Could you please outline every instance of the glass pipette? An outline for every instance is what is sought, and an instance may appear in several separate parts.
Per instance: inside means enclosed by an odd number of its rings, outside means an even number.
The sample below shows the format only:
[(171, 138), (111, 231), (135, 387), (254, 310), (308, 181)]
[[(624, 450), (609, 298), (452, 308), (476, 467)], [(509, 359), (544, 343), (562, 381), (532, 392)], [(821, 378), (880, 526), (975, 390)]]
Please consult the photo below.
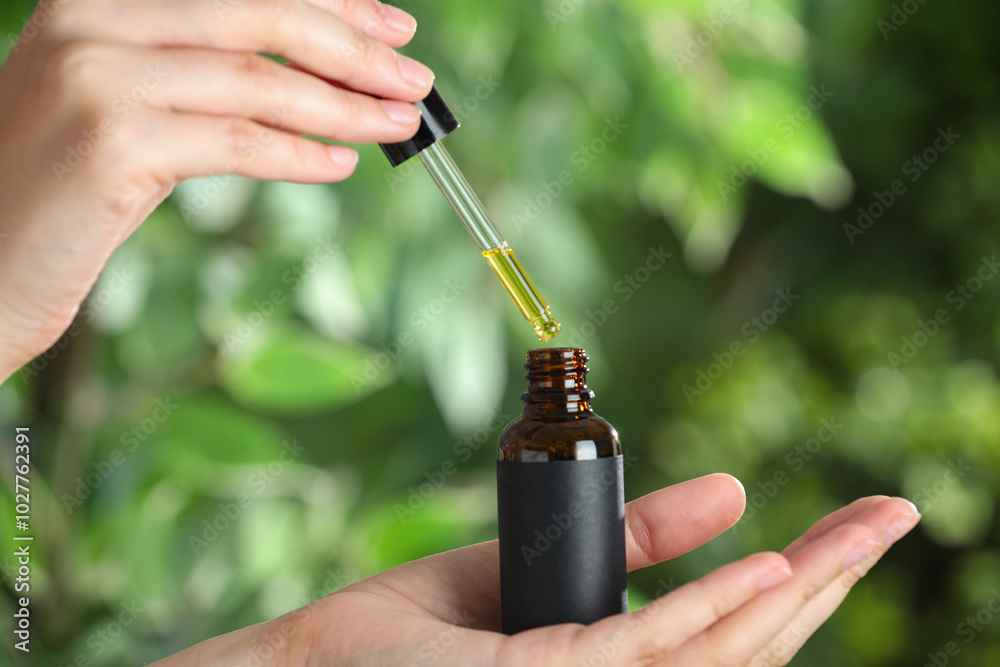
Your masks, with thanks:
[(496, 228), (482, 204), (457, 167), (440, 141), (461, 125), (435, 88), (427, 97), (416, 104), (422, 113), (420, 129), (411, 140), (395, 144), (380, 144), (393, 167), (397, 166), (414, 156), (418, 155), (470, 234), (479, 246), (484, 257), (526, 320), (532, 325), (539, 340), (547, 343), (559, 333), (560, 325), (552, 316), (548, 305), (507, 243)]
[(532, 325), (539, 340), (547, 343), (558, 334), (561, 325), (552, 316), (550, 309), (507, 242), (499, 233), (479, 199), (453, 161), (441, 142), (436, 142), (419, 153), (419, 157), (445, 196), (451, 204), (469, 233), (480, 247), (483, 255), (525, 319)]

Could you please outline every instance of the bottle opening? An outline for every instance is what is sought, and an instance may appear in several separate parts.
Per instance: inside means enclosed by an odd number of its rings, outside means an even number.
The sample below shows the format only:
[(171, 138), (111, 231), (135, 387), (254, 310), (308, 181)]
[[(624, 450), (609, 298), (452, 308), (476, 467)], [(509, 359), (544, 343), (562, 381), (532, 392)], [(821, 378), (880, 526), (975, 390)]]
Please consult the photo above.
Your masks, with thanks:
[(586, 383), (586, 375), (589, 370), (586, 364), (589, 358), (582, 348), (564, 347), (566, 348), (545, 348), (530, 350), (527, 354), (527, 361), (524, 366), (527, 372), (525, 378), (528, 384), (527, 390), (521, 397), (524, 402), (530, 404), (549, 404), (562, 406), (563, 410), (571, 412), (587, 412), (591, 411), (590, 402), (594, 395)]

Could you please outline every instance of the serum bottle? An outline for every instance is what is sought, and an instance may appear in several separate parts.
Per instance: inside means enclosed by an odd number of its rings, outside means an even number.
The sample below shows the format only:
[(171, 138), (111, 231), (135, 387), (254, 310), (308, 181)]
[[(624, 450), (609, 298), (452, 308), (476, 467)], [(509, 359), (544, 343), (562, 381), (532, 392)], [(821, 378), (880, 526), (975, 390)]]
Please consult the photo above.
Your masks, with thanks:
[(593, 394), (586, 385), (588, 355), (580, 348), (551, 348), (528, 351), (526, 367), (527, 391), (520, 396), (525, 405), (522, 416), (509, 425), (499, 438), (497, 470), (502, 620), (503, 632), (510, 634), (537, 627), (568, 622), (588, 624), (610, 615), (627, 612), (623, 473), (623, 459), (616, 429), (591, 410)]

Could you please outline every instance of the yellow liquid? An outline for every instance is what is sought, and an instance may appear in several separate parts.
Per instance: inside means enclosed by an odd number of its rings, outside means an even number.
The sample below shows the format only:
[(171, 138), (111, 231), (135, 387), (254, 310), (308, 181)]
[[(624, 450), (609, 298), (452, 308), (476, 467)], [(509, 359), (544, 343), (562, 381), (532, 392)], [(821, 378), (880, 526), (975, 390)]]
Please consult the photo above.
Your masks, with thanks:
[(525, 319), (532, 325), (540, 342), (548, 342), (559, 333), (561, 326), (552, 316), (548, 305), (535, 286), (514, 253), (505, 241), (502, 246), (482, 253)]

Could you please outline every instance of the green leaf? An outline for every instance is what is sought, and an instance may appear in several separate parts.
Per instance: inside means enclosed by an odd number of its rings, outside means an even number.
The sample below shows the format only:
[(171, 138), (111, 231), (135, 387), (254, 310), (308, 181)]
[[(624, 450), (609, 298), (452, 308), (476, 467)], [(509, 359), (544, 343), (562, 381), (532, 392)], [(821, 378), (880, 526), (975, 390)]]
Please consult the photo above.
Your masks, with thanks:
[(239, 356), (223, 360), (220, 371), (223, 385), (235, 398), (244, 403), (283, 414), (293, 415), (325, 411), (353, 404), (365, 396), (391, 383), (396, 378), (387, 352), (332, 342), (304, 330), (280, 334), (274, 339)]
[[(165, 460), (174, 461), (195, 458), (194, 462), (231, 465), (271, 461), (279, 454), (285, 435), (277, 426), (240, 409), (219, 397), (208, 395), (193, 395), (176, 398), (164, 397), (163, 404), (171, 410), (154, 436), (156, 450)], [(167, 413), (165, 407), (159, 414)]]

